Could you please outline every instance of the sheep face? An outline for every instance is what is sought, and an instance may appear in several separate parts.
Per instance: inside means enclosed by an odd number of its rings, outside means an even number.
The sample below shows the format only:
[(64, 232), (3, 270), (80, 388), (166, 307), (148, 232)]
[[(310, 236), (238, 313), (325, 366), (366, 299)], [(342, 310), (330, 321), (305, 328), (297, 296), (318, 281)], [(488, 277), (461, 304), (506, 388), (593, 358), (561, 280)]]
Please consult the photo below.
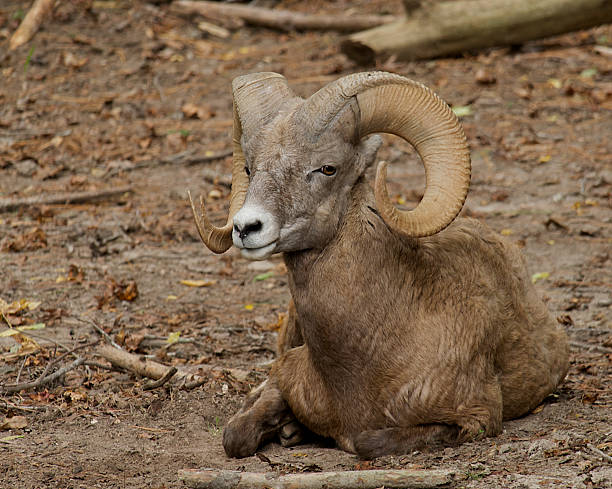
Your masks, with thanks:
[(351, 188), (373, 161), (381, 139), (377, 136), (358, 141), (356, 132), (354, 108), (349, 104), (329, 126), (326, 130), (315, 138), (304, 138), (302, 129), (293, 122), (291, 114), (279, 116), (259, 133), (244, 141), (246, 164), (244, 170), (250, 178), (244, 205), (233, 218), (232, 240), (235, 246), (240, 249), (244, 257), (251, 259), (263, 259), (274, 253), (298, 251), (306, 249), (324, 247), (334, 235), (345, 212)]

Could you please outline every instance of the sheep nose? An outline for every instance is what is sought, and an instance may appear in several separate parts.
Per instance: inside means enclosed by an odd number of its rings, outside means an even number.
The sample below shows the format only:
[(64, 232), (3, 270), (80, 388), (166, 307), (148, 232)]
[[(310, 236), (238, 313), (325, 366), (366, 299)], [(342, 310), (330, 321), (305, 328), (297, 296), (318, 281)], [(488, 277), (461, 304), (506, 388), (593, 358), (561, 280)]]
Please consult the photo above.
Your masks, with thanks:
[(256, 232), (261, 230), (263, 225), (259, 219), (253, 220), (255, 221), (244, 223), (241, 228), (238, 224), (234, 224), (234, 229), (239, 235), (240, 239), (244, 239), (252, 232)]

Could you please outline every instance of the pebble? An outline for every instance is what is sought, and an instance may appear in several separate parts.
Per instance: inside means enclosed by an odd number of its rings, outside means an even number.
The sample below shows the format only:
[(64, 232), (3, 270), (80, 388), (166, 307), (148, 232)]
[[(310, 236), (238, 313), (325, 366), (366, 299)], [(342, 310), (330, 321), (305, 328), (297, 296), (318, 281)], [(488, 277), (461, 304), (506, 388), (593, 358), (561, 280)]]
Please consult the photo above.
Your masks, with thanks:
[(18, 173), (22, 176), (30, 177), (35, 174), (38, 169), (38, 164), (34, 160), (30, 159), (25, 159), (14, 164)]

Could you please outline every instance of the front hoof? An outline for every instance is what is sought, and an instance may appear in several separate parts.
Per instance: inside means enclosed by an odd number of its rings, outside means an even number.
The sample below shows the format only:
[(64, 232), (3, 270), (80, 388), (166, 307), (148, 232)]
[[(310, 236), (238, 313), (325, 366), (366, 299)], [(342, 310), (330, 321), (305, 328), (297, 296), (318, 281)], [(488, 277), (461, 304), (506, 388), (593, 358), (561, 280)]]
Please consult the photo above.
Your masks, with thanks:
[(242, 458), (254, 455), (260, 443), (260, 438), (249, 430), (242, 427), (235, 427), (230, 424), (224, 429), (223, 436), (223, 446), (227, 456), (234, 458)]
[(291, 447), (296, 445), (300, 443), (304, 440), (305, 434), (303, 426), (296, 420), (294, 420), (286, 424), (280, 429), (279, 434), (280, 442), (283, 447)]
[(355, 452), (361, 460), (371, 460), (384, 454), (384, 441), (377, 435), (376, 431), (364, 431), (358, 435), (354, 442)]

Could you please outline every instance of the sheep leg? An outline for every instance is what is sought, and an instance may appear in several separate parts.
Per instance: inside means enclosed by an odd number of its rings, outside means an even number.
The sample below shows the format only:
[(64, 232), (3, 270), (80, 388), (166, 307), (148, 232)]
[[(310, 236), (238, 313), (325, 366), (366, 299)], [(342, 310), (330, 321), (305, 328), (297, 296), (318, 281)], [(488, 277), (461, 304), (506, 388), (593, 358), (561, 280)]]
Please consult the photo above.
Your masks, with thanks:
[[(273, 379), (269, 379), (249, 394), (239, 412), (231, 418), (224, 430), (223, 437), (223, 445), (227, 455), (238, 458), (253, 455), (261, 444), (271, 439), (285, 426), (296, 420)], [(286, 436), (291, 439), (291, 430), (288, 428)]]
[(396, 454), (396, 455), (409, 453), (414, 450), (425, 448), (430, 448), (457, 445), (461, 440), (461, 429), (458, 425), (430, 424), (362, 431), (356, 438), (354, 444), (357, 455), (363, 459), (370, 459), (385, 455)]
[(288, 314), (281, 327), (278, 335), (277, 346), (278, 355), (280, 356), (290, 349), (302, 345), (304, 342), (293, 300), (290, 300), (288, 307)]
[[(304, 343), (293, 300), (290, 300), (288, 307), (288, 312), (287, 317), (283, 323), (279, 332), (277, 347), (279, 357), (287, 351)], [(293, 417), (288, 419), (279, 432), (280, 441), (282, 446), (287, 447), (293, 446), (298, 444), (311, 434), (309, 430)]]

